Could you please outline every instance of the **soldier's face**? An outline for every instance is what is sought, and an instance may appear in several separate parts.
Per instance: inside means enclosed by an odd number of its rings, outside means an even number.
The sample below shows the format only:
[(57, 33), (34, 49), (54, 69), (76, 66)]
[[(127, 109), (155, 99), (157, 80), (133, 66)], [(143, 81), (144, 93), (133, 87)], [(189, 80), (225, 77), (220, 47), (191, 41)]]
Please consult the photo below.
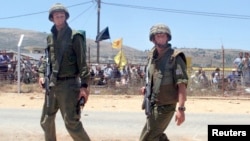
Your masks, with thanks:
[(161, 34), (156, 34), (155, 37), (155, 43), (161, 45), (165, 45), (167, 43), (168, 39), (167, 35), (165, 34), (159, 33)]
[(65, 12), (61, 11), (57, 11), (59, 12), (54, 12), (52, 15), (54, 24), (57, 26), (63, 26), (65, 24), (66, 18)]

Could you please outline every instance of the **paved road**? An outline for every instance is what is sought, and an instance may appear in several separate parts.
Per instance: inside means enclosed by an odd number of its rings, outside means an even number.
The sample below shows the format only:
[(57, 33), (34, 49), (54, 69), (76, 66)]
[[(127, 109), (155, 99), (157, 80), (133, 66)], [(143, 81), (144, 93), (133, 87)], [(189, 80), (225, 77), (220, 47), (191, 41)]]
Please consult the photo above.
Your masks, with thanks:
[[(82, 118), (83, 124), (90, 136), (96, 140), (102, 139), (102, 141), (137, 141), (139, 137), (142, 128), (145, 122), (145, 117), (143, 112), (111, 112), (89, 111), (85, 111), (82, 114)], [(166, 132), (171, 140), (179, 141), (207, 141), (207, 126), (210, 124), (250, 124), (250, 114), (243, 114), (239, 115), (233, 114), (196, 114), (186, 113), (186, 122), (181, 126), (176, 126), (173, 120), (166, 131)], [(0, 109), (0, 135), (0, 141), (4, 141), (6, 140), (10, 141), (19, 139), (19, 141), (28, 141), (26, 140), (22, 140), (22, 136), (30, 137), (36, 135), (39, 139), (36, 140), (43, 141), (43, 132), (40, 127), (39, 123), (41, 111), (39, 110), (31, 110), (9, 109)], [(57, 129), (57, 133), (61, 135), (67, 136), (67, 132), (65, 129), (60, 113), (58, 113), (56, 123)], [(1, 137), (4, 137), (4, 140), (1, 139)]]

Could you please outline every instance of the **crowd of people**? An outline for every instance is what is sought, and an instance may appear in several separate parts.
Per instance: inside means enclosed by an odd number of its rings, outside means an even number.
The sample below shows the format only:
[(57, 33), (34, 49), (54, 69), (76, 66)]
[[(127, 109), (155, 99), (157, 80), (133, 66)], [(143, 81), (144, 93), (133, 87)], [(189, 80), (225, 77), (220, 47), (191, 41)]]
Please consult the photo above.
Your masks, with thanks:
[(10, 73), (8, 72), (11, 72), (12, 74), (13, 70), (13, 65), (12, 61), (13, 62), (9, 55), (6, 53), (6, 50), (0, 52), (1, 53), (0, 56), (0, 78), (1, 80), (5, 80), (8, 79)]
[(250, 68), (249, 53), (247, 52), (240, 52), (238, 56), (233, 60), (232, 68), (230, 72), (224, 75), (221, 73), (221, 69), (218, 67), (214, 70), (212, 71), (210, 75), (206, 75), (206, 72), (201, 67), (191, 75), (191, 86), (189, 86), (193, 89), (204, 89), (212, 87), (221, 89), (222, 88), (222, 84), (223, 80), (225, 85), (223, 89), (232, 90), (236, 90), (237, 86), (240, 85), (244, 87), (249, 87), (250, 85)]
[(246, 87), (249, 87), (250, 85), (250, 68), (249, 53), (247, 52), (240, 52), (238, 56), (234, 61), (233, 63), (234, 67), (236, 70), (239, 77), (243, 79), (242, 80), (241, 84)]
[[(237, 72), (235, 68), (233, 68), (230, 70), (232, 71), (226, 74), (225, 72), (225, 77), (223, 77), (223, 75), (221, 72), (220, 68), (217, 68), (213, 71), (212, 71), (210, 75), (207, 75), (205, 70), (204, 69), (203, 71), (201, 66), (198, 71), (195, 71), (195, 75), (194, 73), (191, 77), (191, 89), (208, 89), (206, 88), (220, 89), (224, 88), (226, 90), (235, 90), (237, 86), (237, 85), (241, 84), (241, 79)], [(223, 84), (224, 82), (224, 86), (223, 88)]]
[[(9, 83), (13, 83), (17, 81), (18, 79), (17, 61), (15, 60), (6, 53), (6, 51), (2, 51), (0, 55), (0, 77), (1, 81), (6, 81)], [(38, 74), (37, 70), (41, 63), (42, 58), (38, 61), (31, 60), (29, 59), (31, 58), (22, 56), (20, 59), (20, 81), (25, 83), (27, 84), (32, 83), (36, 83), (38, 78)], [(43, 56), (40, 57), (43, 58)]]
[(0, 53), (0, 64), (2, 64), (11, 62), (11, 60), (9, 56), (6, 52), (7, 51), (3, 51), (1, 55)]
[(107, 63), (109, 64), (95, 65), (91, 65), (90, 70), (91, 80), (91, 84), (94, 85), (98, 85), (117, 86), (127, 86), (128, 84), (137, 85), (142, 85), (143, 81), (144, 73), (144, 66), (138, 65), (127, 65), (123, 67), (121, 69), (115, 64), (111, 64)]

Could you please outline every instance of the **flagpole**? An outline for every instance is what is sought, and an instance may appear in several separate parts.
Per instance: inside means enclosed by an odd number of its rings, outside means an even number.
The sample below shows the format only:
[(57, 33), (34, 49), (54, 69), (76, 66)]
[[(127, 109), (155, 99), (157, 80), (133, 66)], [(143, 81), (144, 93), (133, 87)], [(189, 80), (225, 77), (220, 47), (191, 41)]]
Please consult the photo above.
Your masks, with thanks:
[[(101, 0), (98, 0), (98, 7), (97, 16), (98, 14), (97, 19), (97, 36), (99, 34), (100, 30), (100, 10), (101, 6), (100, 3), (101, 5)], [(99, 41), (97, 41), (97, 62), (99, 65), (99, 50), (100, 46)]]
[(122, 57), (122, 47), (121, 45), (120, 52), (121, 52), (120, 57), (119, 67), (121, 70)]
[[(121, 66), (122, 68), (122, 59), (123, 53), (122, 52), (123, 44), (121, 42), (121, 46), (120, 51), (121, 52), (120, 57), (119, 68), (122, 69)], [(124, 39), (120, 40), (123, 41), (123, 40)]]
[[(120, 39), (114, 40), (112, 44), (112, 47), (118, 49), (119, 47), (120, 50), (116, 56), (115, 55), (114, 60), (116, 64), (116, 66), (117, 64), (120, 69), (122, 65), (123, 67), (123, 61), (125, 65), (126, 63), (126, 59), (122, 51), (123, 51), (122, 46), (123, 48), (122, 40), (124, 39), (120, 38)], [(125, 62), (124, 60), (125, 58)]]
[(88, 50), (88, 54), (89, 66), (91, 64), (90, 61), (91, 63), (90, 58), (90, 45), (89, 43)]
[(110, 40), (110, 44), (112, 49), (111, 53), (112, 55), (110, 56), (113, 56), (113, 51), (112, 42), (111, 38), (109, 38)]

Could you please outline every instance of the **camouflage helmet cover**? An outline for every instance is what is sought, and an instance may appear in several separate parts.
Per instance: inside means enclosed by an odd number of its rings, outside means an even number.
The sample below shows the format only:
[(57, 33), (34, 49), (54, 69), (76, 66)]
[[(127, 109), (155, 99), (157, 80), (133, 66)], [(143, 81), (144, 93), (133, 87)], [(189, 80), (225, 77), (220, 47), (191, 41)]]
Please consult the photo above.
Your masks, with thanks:
[(164, 24), (155, 24), (157, 25), (153, 25), (150, 29), (150, 36), (149, 37), (150, 41), (152, 41), (155, 34), (162, 33), (164, 33), (168, 35), (169, 41), (171, 40), (171, 32), (169, 28), (169, 27)]
[(50, 8), (49, 13), (49, 20), (52, 21), (52, 15), (54, 12), (63, 11), (64, 11), (66, 15), (66, 19), (70, 18), (69, 17), (69, 13), (66, 7), (64, 7), (61, 3), (57, 3), (55, 4)]

